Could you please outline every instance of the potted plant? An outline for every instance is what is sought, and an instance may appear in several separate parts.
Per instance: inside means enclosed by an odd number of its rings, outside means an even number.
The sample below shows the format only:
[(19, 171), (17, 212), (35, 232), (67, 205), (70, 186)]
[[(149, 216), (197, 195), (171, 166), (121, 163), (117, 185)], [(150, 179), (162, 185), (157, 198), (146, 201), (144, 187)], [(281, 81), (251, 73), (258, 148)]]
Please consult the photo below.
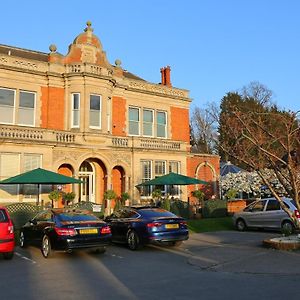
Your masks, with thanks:
[(111, 212), (112, 205), (111, 201), (117, 198), (117, 193), (116, 195), (115, 191), (111, 190), (108, 190), (104, 192), (104, 199), (106, 202), (105, 208), (106, 207), (108, 211), (108, 214), (112, 213)]
[(75, 198), (76, 194), (73, 192), (64, 192), (62, 195), (63, 204), (65, 205), (65, 206), (70, 204)]
[(152, 193), (152, 198), (157, 206), (160, 206), (161, 204), (162, 193), (160, 189), (155, 189)]
[(57, 202), (59, 199), (61, 194), (58, 190), (54, 190), (50, 192), (48, 196), (48, 197), (51, 201), (51, 203), (52, 209), (54, 207), (53, 202)]
[(126, 205), (125, 206), (129, 205), (129, 202), (128, 204), (126, 203), (128, 199), (129, 201), (130, 197), (129, 193), (125, 192), (124, 191), (121, 195), (121, 197), (120, 197), (122, 205)]

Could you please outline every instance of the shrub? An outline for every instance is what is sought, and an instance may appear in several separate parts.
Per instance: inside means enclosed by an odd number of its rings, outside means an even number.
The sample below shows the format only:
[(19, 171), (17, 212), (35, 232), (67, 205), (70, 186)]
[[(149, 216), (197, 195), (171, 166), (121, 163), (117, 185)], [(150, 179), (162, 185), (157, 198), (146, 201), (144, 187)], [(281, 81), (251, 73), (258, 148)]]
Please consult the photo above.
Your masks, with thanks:
[(202, 215), (204, 218), (208, 218), (223, 217), (227, 215), (227, 202), (223, 200), (209, 200), (207, 201), (206, 201), (203, 208), (202, 209)]

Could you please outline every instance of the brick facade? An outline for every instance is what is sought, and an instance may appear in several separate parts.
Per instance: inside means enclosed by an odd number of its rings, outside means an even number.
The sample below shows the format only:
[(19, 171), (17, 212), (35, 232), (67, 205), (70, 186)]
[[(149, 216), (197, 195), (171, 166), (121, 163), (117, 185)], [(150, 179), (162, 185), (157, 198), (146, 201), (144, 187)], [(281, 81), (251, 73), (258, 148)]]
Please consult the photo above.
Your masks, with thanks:
[[(77, 36), (69, 48), (69, 52), (65, 55), (60, 54), (54, 45), (50, 45), (50, 53), (45, 53), (8, 46), (0, 46), (0, 76), (1, 84), (0, 91), (1, 95), (13, 94), (15, 106), (10, 109), (15, 111), (16, 119), (0, 120), (2, 139), (0, 147), (0, 164), (5, 162), (9, 166), (0, 174), (1, 180), (37, 166), (82, 179), (87, 184), (64, 187), (65, 191), (73, 190), (76, 195), (75, 201), (90, 201), (102, 204), (104, 191), (114, 188), (119, 196), (123, 192), (129, 192), (132, 204), (138, 203), (145, 198), (151, 197), (150, 192), (138, 190), (135, 186), (145, 180), (156, 177), (175, 169), (182, 174), (202, 179), (210, 182), (212, 187), (210, 194), (215, 193), (219, 172), (218, 157), (190, 153), (189, 113), (191, 101), (188, 90), (171, 87), (170, 66), (162, 68), (162, 82), (158, 84), (151, 83), (123, 69), (120, 60), (116, 60), (115, 65), (109, 63), (101, 43), (88, 22), (85, 31)], [(23, 91), (30, 92), (30, 96), (34, 95), (33, 107), (27, 112), (17, 105)], [(32, 198), (4, 190), (0, 191), (0, 198), (9, 201), (20, 201)], [(186, 187), (182, 186), (178, 197), (186, 201), (194, 186)], [(27, 126), (16, 118), (23, 115)], [(47, 201), (47, 193), (42, 198)]]

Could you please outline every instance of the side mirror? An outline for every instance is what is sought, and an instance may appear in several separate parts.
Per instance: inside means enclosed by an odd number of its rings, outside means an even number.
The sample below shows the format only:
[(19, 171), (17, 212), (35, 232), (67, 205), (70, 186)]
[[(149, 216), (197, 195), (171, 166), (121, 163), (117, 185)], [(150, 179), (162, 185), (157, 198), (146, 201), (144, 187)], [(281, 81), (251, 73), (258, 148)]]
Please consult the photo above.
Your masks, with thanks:
[(37, 225), (37, 223), (36, 219), (31, 219), (29, 222), (34, 225)]

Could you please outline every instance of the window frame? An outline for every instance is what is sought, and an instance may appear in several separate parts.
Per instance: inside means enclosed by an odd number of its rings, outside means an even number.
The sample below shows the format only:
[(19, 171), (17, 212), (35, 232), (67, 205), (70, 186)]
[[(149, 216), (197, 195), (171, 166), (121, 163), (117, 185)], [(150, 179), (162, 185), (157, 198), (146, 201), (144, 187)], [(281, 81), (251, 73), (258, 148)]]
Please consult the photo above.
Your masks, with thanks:
[[(35, 127), (36, 116), (36, 92), (24, 90), (19, 90), (18, 97), (18, 107), (16, 107), (14, 108), (17, 109), (18, 122), (16, 122), (16, 125), (25, 126)], [(34, 124), (27, 124), (21, 123), (19, 122), (20, 114), (20, 107), (21, 93), (33, 94), (34, 98), (34, 105), (32, 109), (31, 109), (33, 114), (33, 118), (32, 123)], [(16, 102), (15, 105), (16, 106)]]
[[(101, 117), (102, 109), (102, 96), (100, 94), (96, 94), (92, 93), (89, 96), (89, 128), (94, 129), (102, 129), (102, 125), (101, 127), (102, 121), (102, 115)], [(91, 96), (95, 96), (99, 97), (99, 126), (97, 126), (91, 125), (91, 112), (95, 111), (97, 110), (91, 110)]]
[[(162, 139), (166, 139), (168, 137), (167, 130), (167, 122), (168, 124), (167, 115), (167, 111), (160, 110), (156, 110), (156, 132), (155, 136), (158, 138)], [(164, 132), (164, 136), (158, 136), (158, 130), (159, 132), (158, 128), (159, 124), (161, 126), (163, 125), (160, 123), (158, 123), (158, 115), (161, 113), (163, 113), (165, 117)]]
[[(0, 118), (0, 124), (16, 125), (14, 124), (16, 124), (15, 120), (16, 110), (16, 89), (7, 88), (3, 87), (0, 87), (0, 90), (6, 90), (13, 91), (14, 95), (13, 104), (12, 108), (13, 108), (12, 122), (2, 122)], [(0, 107), (10, 107), (12, 106), (5, 105), (1, 105), (0, 103)]]
[[(80, 109), (81, 101), (81, 97), (80, 93), (76, 92), (72, 93), (71, 94), (71, 128), (80, 128)], [(74, 96), (77, 95), (78, 95), (78, 107), (77, 111), (74, 107), (74, 103), (75, 99)], [(74, 115), (76, 111), (78, 114), (78, 125), (74, 125)]]
[[(142, 117), (143, 115), (142, 124), (142, 136), (149, 137), (154, 137), (154, 115), (155, 117), (154, 111), (153, 109), (145, 108), (143, 108), (142, 111), (143, 112)], [(152, 121), (151, 123), (149, 122), (145, 122), (144, 117), (144, 112), (147, 111), (151, 112), (152, 116)], [(146, 124), (151, 124), (151, 134), (149, 135), (148, 135), (144, 133), (145, 131), (145, 125), (148, 125)]]
[[(140, 129), (141, 123), (141, 109), (140, 107), (130, 106), (129, 105), (128, 112), (128, 135), (133, 136), (140, 136), (141, 134), (141, 127)], [(131, 120), (130, 117), (130, 109), (134, 109), (138, 110), (138, 121)], [(131, 133), (130, 132), (130, 123), (132, 122), (136, 122), (138, 124), (137, 129), (138, 127), (138, 132), (137, 134)]]

